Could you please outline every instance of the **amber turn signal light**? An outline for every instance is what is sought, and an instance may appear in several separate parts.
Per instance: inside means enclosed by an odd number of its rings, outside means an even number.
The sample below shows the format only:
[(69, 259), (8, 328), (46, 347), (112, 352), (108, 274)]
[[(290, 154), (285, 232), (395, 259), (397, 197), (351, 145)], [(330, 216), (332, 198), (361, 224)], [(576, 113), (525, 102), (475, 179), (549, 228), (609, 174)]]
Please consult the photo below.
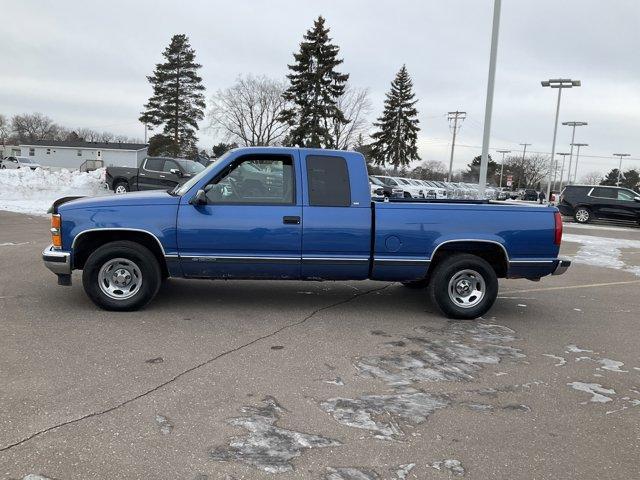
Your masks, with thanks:
[(62, 248), (61, 227), (61, 218), (59, 214), (53, 214), (51, 218), (51, 229), (52, 243), (55, 248)]

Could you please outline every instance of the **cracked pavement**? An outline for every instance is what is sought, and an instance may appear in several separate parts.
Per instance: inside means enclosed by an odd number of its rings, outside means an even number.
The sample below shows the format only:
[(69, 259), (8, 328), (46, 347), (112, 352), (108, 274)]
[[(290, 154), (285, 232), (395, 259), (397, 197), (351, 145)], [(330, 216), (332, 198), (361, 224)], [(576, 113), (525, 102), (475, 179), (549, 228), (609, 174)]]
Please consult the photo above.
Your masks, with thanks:
[[(459, 462), (465, 478), (607, 479), (632, 478), (640, 468), (640, 384), (639, 328), (640, 278), (629, 272), (575, 264), (565, 276), (545, 279), (541, 282), (501, 281), (501, 297), (483, 323), (501, 326), (480, 330), (444, 320), (427, 302), (422, 292), (370, 281), (341, 283), (185, 281), (172, 279), (146, 311), (116, 314), (97, 310), (84, 295), (77, 272), (72, 288), (57, 287), (54, 276), (41, 265), (40, 251), (47, 242), (47, 219), (0, 212), (0, 244), (17, 243), (0, 247), (0, 478), (21, 479), (30, 474), (53, 479), (128, 478), (242, 479), (265, 478), (450, 478)], [(341, 423), (321, 407), (332, 399), (351, 399), (366, 407), (369, 419), (397, 433), (380, 439), (367, 430)], [(404, 417), (396, 398), (426, 398), (440, 402), (420, 418)], [(567, 225), (570, 234), (640, 239), (640, 232), (573, 229)], [(569, 385), (599, 385), (611, 401), (591, 402), (590, 395)], [(273, 460), (273, 450), (281, 455), (276, 474), (259, 467)], [(638, 252), (623, 249), (626, 264), (640, 263)], [(574, 256), (581, 244), (565, 243), (562, 251)], [(236, 454), (251, 450), (252, 461), (239, 461)]]

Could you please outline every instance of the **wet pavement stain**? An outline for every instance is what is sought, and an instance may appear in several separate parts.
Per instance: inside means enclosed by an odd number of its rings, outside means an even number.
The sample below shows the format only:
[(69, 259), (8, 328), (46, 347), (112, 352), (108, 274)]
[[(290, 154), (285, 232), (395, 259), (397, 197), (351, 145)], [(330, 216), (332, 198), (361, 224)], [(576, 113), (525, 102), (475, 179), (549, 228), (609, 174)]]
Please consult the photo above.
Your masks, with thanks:
[(156, 364), (163, 363), (164, 360), (163, 357), (155, 357), (157, 358), (153, 358), (145, 360), (145, 363), (152, 364)]
[(280, 406), (275, 398), (268, 396), (263, 401), (261, 406), (245, 406), (240, 409), (243, 416), (229, 419), (228, 424), (246, 429), (249, 434), (231, 438), (228, 445), (217, 447), (210, 451), (210, 458), (216, 461), (236, 461), (241, 462), (268, 473), (283, 473), (293, 471), (292, 460), (300, 456), (304, 450), (314, 448), (321, 448), (341, 446), (339, 441), (316, 435), (299, 432), (278, 427), (274, 424), (286, 410)]
[(171, 421), (165, 416), (158, 414), (157, 414), (155, 418), (156, 423), (157, 423), (160, 428), (160, 432), (164, 435), (167, 435), (171, 433), (173, 429), (173, 425)]

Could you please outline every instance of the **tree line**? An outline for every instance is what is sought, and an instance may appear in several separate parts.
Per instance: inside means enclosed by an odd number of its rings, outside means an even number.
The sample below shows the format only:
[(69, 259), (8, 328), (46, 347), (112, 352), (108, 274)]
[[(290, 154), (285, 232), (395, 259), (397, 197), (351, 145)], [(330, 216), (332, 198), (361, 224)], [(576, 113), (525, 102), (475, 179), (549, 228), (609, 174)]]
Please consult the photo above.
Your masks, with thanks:
[(27, 144), (31, 142), (44, 140), (57, 141), (76, 141), (124, 143), (142, 143), (142, 140), (124, 135), (119, 135), (106, 131), (99, 131), (89, 128), (80, 128), (73, 130), (55, 123), (53, 119), (41, 113), (37, 112), (13, 115), (10, 119), (0, 113), (0, 144)]
[(412, 81), (405, 65), (401, 66), (386, 95), (383, 113), (373, 124), (374, 130), (367, 145), (363, 140), (369, 133), (368, 117), (372, 108), (367, 89), (356, 88), (349, 81), (349, 74), (341, 71), (340, 48), (333, 43), (325, 19), (320, 15), (305, 33), (284, 80), (271, 79), (265, 76), (240, 75), (231, 87), (218, 90), (212, 96), (206, 113), (204, 86), (198, 72), (201, 67), (186, 34), (174, 35), (163, 53), (163, 62), (157, 64), (152, 75), (148, 76), (153, 92), (140, 115), (140, 121), (157, 131), (149, 140), (149, 153), (191, 157), (197, 154), (198, 122), (208, 117), (208, 128), (224, 139), (210, 153), (217, 155), (234, 146), (260, 146), (277, 145), (322, 148), (345, 149), (366, 147), (376, 165), (389, 166), (396, 171), (419, 159), (417, 150), (418, 114)]

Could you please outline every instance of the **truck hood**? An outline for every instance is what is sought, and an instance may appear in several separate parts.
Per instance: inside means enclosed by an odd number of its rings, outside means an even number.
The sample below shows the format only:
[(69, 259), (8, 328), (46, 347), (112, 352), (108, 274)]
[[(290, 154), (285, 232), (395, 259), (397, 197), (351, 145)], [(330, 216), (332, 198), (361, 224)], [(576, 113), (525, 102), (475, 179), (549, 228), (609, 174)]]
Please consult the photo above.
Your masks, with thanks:
[(49, 212), (55, 213), (62, 212), (66, 210), (101, 207), (105, 207), (110, 208), (115, 207), (119, 208), (129, 206), (141, 206), (148, 205), (152, 206), (163, 205), (177, 205), (181, 198), (170, 194), (166, 191), (160, 190), (154, 191), (131, 192), (126, 194), (91, 197), (67, 197), (56, 200)]

